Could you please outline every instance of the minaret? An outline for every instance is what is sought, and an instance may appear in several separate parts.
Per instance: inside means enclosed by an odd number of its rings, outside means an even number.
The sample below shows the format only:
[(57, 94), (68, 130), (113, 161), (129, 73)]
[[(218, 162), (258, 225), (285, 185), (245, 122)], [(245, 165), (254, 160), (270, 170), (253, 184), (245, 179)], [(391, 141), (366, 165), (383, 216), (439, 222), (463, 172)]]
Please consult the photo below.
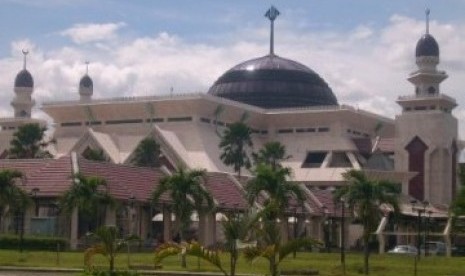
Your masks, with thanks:
[(29, 52), (26, 50), (22, 50), (23, 56), (23, 69), (16, 75), (14, 86), (14, 90), (15, 96), (11, 103), (14, 109), (14, 117), (19, 118), (31, 118), (31, 113), (32, 108), (35, 104), (35, 101), (31, 98), (33, 92), (34, 84), (33, 77), (26, 68), (27, 62), (27, 56)]
[(396, 170), (416, 172), (416, 176), (403, 185), (403, 192), (420, 200), (424, 200), (438, 204), (450, 204), (456, 190), (456, 176), (458, 124), (456, 119), (451, 113), (457, 104), (454, 99), (440, 92), (440, 83), (447, 78), (447, 74), (437, 69), (439, 62), (439, 46), (435, 39), (429, 32), (429, 9), (426, 9), (426, 31), (417, 43), (415, 53), (416, 62), (418, 69), (410, 74), (408, 79), (414, 86), (414, 95), (398, 97), (397, 103), (402, 107), (402, 113), (396, 117), (395, 158)]
[(278, 16), (280, 14), (278, 10), (273, 6), (271, 6), (269, 10), (266, 12), (265, 17), (267, 17), (270, 21), (270, 51), (269, 55), (272, 56), (274, 56), (274, 21)]
[(89, 63), (90, 62), (86, 61), (86, 73), (81, 79), (79, 83), (79, 87), (80, 101), (85, 102), (90, 102), (93, 94), (93, 82), (89, 75), (88, 76)]

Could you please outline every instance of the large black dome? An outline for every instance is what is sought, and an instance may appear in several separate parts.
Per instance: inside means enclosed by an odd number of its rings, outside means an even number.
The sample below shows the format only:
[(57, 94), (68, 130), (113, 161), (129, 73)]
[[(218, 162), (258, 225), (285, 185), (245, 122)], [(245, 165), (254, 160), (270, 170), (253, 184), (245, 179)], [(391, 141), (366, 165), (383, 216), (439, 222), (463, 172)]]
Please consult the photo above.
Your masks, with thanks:
[(432, 56), (439, 57), (439, 47), (437, 42), (433, 36), (429, 34), (424, 34), (419, 40), (417, 43), (416, 48), (416, 57), (425, 56)]
[(25, 87), (32, 88), (34, 84), (34, 82), (32, 76), (27, 69), (22, 69), (17, 75), (15, 79), (15, 87)]
[(246, 61), (235, 66), (222, 75), (213, 85), (209, 90), (209, 94), (248, 104), (265, 108), (277, 108), (300, 107), (317, 106), (338, 105), (337, 100), (326, 82), (316, 73), (304, 65), (297, 62), (274, 55), (268, 55), (263, 57)]

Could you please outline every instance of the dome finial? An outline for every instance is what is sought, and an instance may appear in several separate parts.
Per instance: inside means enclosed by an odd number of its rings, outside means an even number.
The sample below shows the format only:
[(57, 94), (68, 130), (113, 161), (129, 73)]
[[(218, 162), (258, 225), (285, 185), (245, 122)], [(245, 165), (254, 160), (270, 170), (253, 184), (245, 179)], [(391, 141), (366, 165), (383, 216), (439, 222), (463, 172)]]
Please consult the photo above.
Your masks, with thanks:
[(86, 67), (86, 75), (88, 75), (88, 71), (90, 62), (89, 61), (85, 61)]
[(26, 58), (29, 52), (27, 49), (22, 49), (23, 57), (24, 55), (23, 60), (23, 69), (26, 69), (27, 58)]
[(270, 55), (274, 55), (274, 21), (280, 13), (279, 12), (274, 6), (271, 6), (269, 10), (266, 12), (265, 17), (269, 18), (270, 22)]
[(429, 34), (429, 23), (430, 9), (428, 8), (425, 9), (426, 23), (426, 34)]

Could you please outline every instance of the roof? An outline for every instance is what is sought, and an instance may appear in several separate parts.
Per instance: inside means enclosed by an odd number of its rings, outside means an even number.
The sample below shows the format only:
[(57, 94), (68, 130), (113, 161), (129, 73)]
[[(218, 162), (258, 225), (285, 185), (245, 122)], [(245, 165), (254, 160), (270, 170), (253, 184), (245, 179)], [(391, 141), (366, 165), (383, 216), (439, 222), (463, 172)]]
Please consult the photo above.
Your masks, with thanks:
[(209, 94), (252, 105), (264, 108), (282, 108), (316, 106), (327, 106), (338, 105), (337, 100), (326, 82), (316, 73), (304, 65), (292, 60), (287, 59), (274, 55), (268, 55), (263, 57), (252, 59), (239, 64), (230, 69), (219, 78), (209, 90)]
[(245, 198), (245, 194), (238, 181), (233, 178), (235, 177), (226, 173), (206, 173), (206, 179), (205, 177), (204, 187), (211, 193), (213, 197), (217, 202), (219, 208), (230, 209), (245, 209), (249, 206)]
[(439, 57), (439, 48), (438, 44), (433, 36), (427, 33), (422, 36), (417, 43), (415, 53), (416, 57), (426, 56), (430, 56)]
[(17, 75), (15, 79), (15, 87), (28, 87), (32, 88), (34, 86), (34, 82), (32, 76), (28, 70), (24, 69), (23, 68)]

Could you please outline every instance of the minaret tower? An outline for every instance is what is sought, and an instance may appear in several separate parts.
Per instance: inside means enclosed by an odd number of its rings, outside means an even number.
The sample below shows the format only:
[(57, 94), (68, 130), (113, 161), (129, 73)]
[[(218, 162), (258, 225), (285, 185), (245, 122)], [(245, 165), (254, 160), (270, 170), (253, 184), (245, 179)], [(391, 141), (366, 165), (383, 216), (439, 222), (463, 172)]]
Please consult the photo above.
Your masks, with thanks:
[(33, 78), (29, 71), (26, 69), (27, 61), (27, 56), (29, 52), (26, 50), (22, 50), (23, 56), (23, 69), (16, 75), (14, 86), (14, 90), (15, 96), (11, 103), (14, 109), (14, 117), (19, 118), (31, 118), (31, 112), (32, 108), (35, 104), (35, 101), (31, 98), (33, 92), (34, 84)]
[(456, 190), (456, 175), (458, 126), (457, 120), (451, 113), (457, 104), (454, 99), (440, 92), (440, 83), (448, 77), (446, 73), (437, 69), (439, 62), (439, 46), (435, 39), (429, 32), (429, 17), (430, 11), (426, 9), (426, 33), (417, 41), (415, 56), (418, 69), (410, 74), (408, 79), (414, 86), (414, 95), (398, 97), (397, 103), (402, 107), (402, 113), (396, 117), (395, 161), (396, 170), (416, 172), (416, 176), (403, 185), (403, 192), (419, 200), (440, 204), (450, 204)]
[(89, 63), (90, 62), (86, 61), (86, 73), (81, 79), (79, 83), (79, 89), (80, 101), (85, 102), (90, 102), (93, 94), (93, 82), (89, 75), (88, 74)]

